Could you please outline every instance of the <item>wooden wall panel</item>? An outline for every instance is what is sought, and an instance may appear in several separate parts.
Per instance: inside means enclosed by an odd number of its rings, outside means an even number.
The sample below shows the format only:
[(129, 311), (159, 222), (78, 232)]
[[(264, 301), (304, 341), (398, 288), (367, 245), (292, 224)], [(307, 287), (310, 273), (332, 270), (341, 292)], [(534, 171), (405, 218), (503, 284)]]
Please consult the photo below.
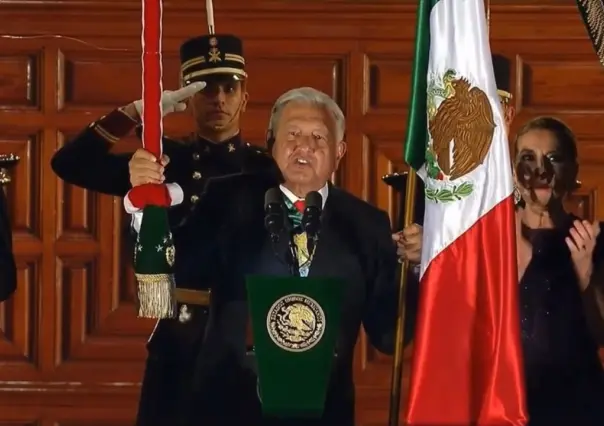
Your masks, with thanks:
[[(40, 3), (13, 1), (0, 4), (0, 153), (16, 152), (21, 158), (8, 191), (19, 271), (19, 290), (9, 302), (0, 305), (0, 425), (83, 426), (132, 425), (145, 357), (144, 343), (154, 323), (135, 318), (133, 279), (128, 249), (121, 236), (127, 219), (118, 200), (64, 184), (51, 172), (49, 160), (55, 150), (93, 120), (114, 108), (140, 97), (140, 2), (132, 0), (110, 1), (50, 0)], [(346, 112), (349, 150), (337, 179), (341, 186), (389, 211), (393, 219), (397, 217), (398, 198), (380, 179), (386, 173), (403, 170), (402, 153), (409, 92), (415, 18), (413, 0), (331, 1), (222, 0), (214, 3), (219, 32), (237, 32), (245, 41), (251, 98), (243, 121), (244, 134), (250, 142), (263, 143), (272, 102), (283, 92), (295, 86), (312, 86), (331, 94)], [(600, 118), (604, 109), (604, 72), (594, 56), (572, 0), (491, 1), (490, 29), (493, 51), (514, 59), (513, 88), (518, 116), (513, 129), (533, 116), (548, 114), (559, 116), (571, 125), (579, 137), (582, 187), (571, 204), (576, 212), (590, 218), (604, 218), (604, 200), (599, 194), (604, 188), (604, 122)], [(358, 400), (358, 425), (383, 425), (387, 416), (391, 359), (376, 352), (361, 335), (355, 366)], [(175, 0), (164, 4), (164, 88), (175, 89), (178, 84), (178, 48), (181, 41), (203, 31), (203, 1)], [(185, 114), (174, 114), (165, 121), (167, 134), (180, 137), (192, 129), (192, 120)], [(116, 144), (115, 151), (133, 151), (140, 143), (132, 136)]]

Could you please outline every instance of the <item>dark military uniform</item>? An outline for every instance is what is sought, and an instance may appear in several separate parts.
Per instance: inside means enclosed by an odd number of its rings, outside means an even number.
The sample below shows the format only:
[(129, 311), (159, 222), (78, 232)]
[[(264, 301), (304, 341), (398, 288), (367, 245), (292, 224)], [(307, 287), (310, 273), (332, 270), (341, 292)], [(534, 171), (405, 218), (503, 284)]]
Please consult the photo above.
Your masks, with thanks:
[[(112, 146), (135, 129), (140, 136), (140, 125), (118, 108), (107, 115), (92, 123), (81, 133), (55, 153), (51, 161), (54, 172), (66, 182), (94, 191), (116, 196), (124, 197), (131, 188), (128, 165), (132, 154), (114, 154), (110, 152)], [(194, 208), (208, 179), (217, 176), (266, 167), (266, 150), (243, 142), (239, 134), (230, 139), (217, 144), (194, 135), (184, 141), (177, 141), (165, 137), (163, 141), (163, 151), (171, 160), (165, 171), (166, 182), (177, 182), (184, 191), (184, 202), (176, 209), (185, 214)], [(241, 40), (231, 35), (197, 37), (187, 41), (181, 46), (182, 80), (184, 84), (227, 77), (242, 81), (246, 76)]]
[(16, 271), (15, 260), (12, 251), (12, 235), (11, 226), (8, 215), (6, 199), (4, 192), (0, 186), (0, 302), (8, 299), (16, 288)]
[[(159, 321), (148, 344), (149, 355), (144, 378), (137, 422), (138, 426), (161, 426), (177, 424), (178, 413), (191, 375), (191, 364), (199, 349), (207, 319), (208, 289), (214, 281), (212, 265), (206, 262), (211, 249), (200, 236), (211, 230), (206, 226), (214, 210), (200, 201), (205, 186), (216, 177), (271, 168), (273, 164), (265, 149), (245, 143), (239, 135), (219, 144), (194, 136), (184, 141), (163, 139), (163, 153), (171, 158), (165, 171), (166, 183), (178, 183), (184, 193), (184, 203), (169, 209), (177, 257), (175, 272), (179, 318)], [(118, 109), (90, 125), (73, 140), (57, 151), (52, 160), (52, 167), (56, 174), (67, 182), (90, 190), (123, 197), (131, 189), (128, 163), (132, 154), (122, 155), (110, 153), (112, 145), (137, 127), (137, 123)], [(213, 85), (229, 79), (243, 80), (247, 77), (241, 39), (231, 35), (212, 35), (190, 39), (181, 46), (181, 79), (184, 85), (203, 80), (209, 85), (204, 90), (211, 89)], [(184, 222), (194, 214), (197, 225), (195, 234)]]
[[(133, 154), (115, 154), (110, 152), (112, 145), (136, 128), (140, 134), (139, 124), (117, 109), (89, 125), (85, 130), (55, 153), (51, 161), (52, 168), (57, 175), (66, 182), (93, 191), (116, 196), (124, 197), (131, 188), (128, 164)], [(253, 168), (266, 163), (265, 150), (245, 143), (238, 134), (231, 139), (219, 144), (192, 135), (183, 141), (179, 141), (163, 137), (163, 152), (171, 159), (165, 171), (166, 181), (178, 183), (184, 191), (184, 202), (176, 208), (181, 214), (181, 218), (194, 208), (208, 178), (220, 175), (240, 172), (244, 168)]]

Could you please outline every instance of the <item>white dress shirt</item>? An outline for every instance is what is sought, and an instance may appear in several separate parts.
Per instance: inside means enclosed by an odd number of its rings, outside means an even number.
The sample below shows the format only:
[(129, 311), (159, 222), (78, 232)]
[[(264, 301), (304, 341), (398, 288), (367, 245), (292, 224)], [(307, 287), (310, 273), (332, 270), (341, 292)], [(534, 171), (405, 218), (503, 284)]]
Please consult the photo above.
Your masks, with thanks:
[[(282, 193), (286, 196), (291, 203), (294, 204), (298, 201), (305, 200), (297, 196), (284, 186), (280, 184), (280, 189)], [(326, 184), (318, 191), (322, 198), (322, 208), (324, 208), (329, 194), (329, 189), (328, 184)]]

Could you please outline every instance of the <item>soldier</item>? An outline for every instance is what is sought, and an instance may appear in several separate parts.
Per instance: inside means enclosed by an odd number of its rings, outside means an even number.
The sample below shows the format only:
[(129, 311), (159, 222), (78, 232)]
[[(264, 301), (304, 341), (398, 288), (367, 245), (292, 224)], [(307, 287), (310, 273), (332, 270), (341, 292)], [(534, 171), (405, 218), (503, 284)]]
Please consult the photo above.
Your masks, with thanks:
[[(184, 199), (185, 208), (180, 210), (180, 219), (195, 207), (207, 178), (266, 165), (265, 150), (243, 142), (239, 126), (240, 116), (245, 110), (248, 98), (246, 87), (246, 74), (241, 39), (231, 35), (212, 35), (190, 39), (181, 46), (181, 75), (184, 88), (175, 92), (165, 91), (162, 96), (164, 114), (183, 110), (188, 107), (196, 121), (197, 131), (184, 141), (180, 141), (164, 138), (163, 147), (164, 159), (154, 168), (148, 168), (146, 160), (141, 167), (141, 160), (153, 159), (151, 155), (142, 148), (133, 154), (115, 154), (110, 152), (113, 145), (135, 129), (140, 137), (140, 110), (143, 102), (137, 101), (115, 110), (91, 124), (75, 138), (56, 152), (51, 161), (52, 167), (56, 174), (66, 182), (94, 191), (122, 197), (135, 185), (159, 182), (160, 171), (164, 166), (166, 182), (177, 182), (182, 190), (172, 198)], [(132, 169), (135, 181), (130, 180), (129, 165)]]
[(4, 190), (0, 186), (0, 302), (7, 300), (16, 289), (16, 269), (14, 256), (12, 250), (12, 236), (11, 225), (8, 216), (7, 205)]
[[(53, 170), (67, 182), (95, 191), (123, 197), (133, 186), (162, 182), (164, 174), (174, 204), (183, 203), (170, 209), (170, 218), (173, 225), (181, 225), (195, 210), (200, 229), (204, 227), (204, 217), (212, 212), (200, 203), (200, 196), (208, 181), (220, 176), (264, 169), (273, 165), (265, 150), (243, 142), (239, 128), (240, 116), (245, 110), (248, 98), (246, 89), (247, 77), (241, 39), (231, 35), (209, 35), (190, 39), (181, 46), (181, 77), (184, 88), (175, 92), (164, 92), (162, 99), (164, 112), (180, 111), (185, 108), (182, 100), (191, 95), (186, 106), (196, 119), (197, 132), (184, 142), (164, 138), (162, 162), (156, 163), (151, 153), (139, 148), (133, 155), (117, 155), (110, 152), (112, 145), (135, 128), (139, 122), (140, 100), (112, 112), (105, 117), (93, 123), (77, 137), (58, 151), (52, 159)], [(177, 424), (178, 413), (191, 371), (191, 365), (201, 343), (207, 319), (208, 288), (212, 282), (211, 266), (204, 263), (208, 249), (202, 238), (194, 239), (187, 235), (188, 226), (181, 226), (182, 232), (175, 231), (175, 245), (180, 258), (175, 266), (179, 315), (177, 320), (160, 320), (148, 344), (149, 353), (142, 390), (137, 425), (142, 426)]]

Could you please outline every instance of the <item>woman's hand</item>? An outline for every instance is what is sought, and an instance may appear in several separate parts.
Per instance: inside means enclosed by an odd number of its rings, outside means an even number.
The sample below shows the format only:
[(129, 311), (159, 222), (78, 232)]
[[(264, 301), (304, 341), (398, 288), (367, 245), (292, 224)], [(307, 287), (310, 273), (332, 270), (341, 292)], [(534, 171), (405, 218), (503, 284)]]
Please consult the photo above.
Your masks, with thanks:
[(574, 222), (574, 226), (570, 231), (570, 237), (566, 237), (566, 242), (570, 250), (573, 263), (579, 282), (581, 290), (584, 291), (589, 285), (593, 269), (593, 254), (595, 247), (597, 238), (600, 232), (600, 227), (599, 222), (590, 223), (587, 221), (577, 221)]

